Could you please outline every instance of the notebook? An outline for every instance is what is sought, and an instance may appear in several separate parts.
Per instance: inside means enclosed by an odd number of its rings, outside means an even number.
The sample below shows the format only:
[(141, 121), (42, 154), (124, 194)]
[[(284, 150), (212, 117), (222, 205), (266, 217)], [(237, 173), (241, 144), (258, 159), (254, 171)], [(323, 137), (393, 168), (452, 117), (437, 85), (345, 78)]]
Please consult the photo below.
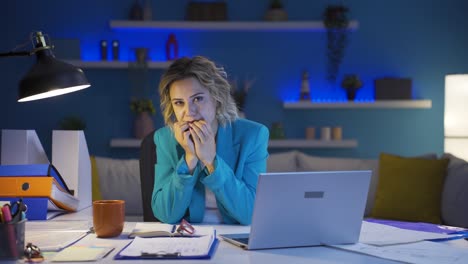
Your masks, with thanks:
[(367, 198), (371, 175), (371, 171), (329, 171), (325, 172), (296, 172), (274, 173), (261, 173), (259, 177), (252, 219), (250, 234), (220, 234), (221, 239), (247, 249), (260, 249), (340, 244), (350, 244), (358, 242)]
[(147, 238), (150, 237), (176, 237), (181, 236), (196, 237), (200, 236), (211, 235), (216, 230), (211, 226), (197, 226), (192, 234), (186, 233), (187, 232), (179, 233), (177, 230), (178, 226), (176, 225), (169, 224), (157, 222), (138, 222), (128, 236), (130, 238), (134, 238), (138, 236)]

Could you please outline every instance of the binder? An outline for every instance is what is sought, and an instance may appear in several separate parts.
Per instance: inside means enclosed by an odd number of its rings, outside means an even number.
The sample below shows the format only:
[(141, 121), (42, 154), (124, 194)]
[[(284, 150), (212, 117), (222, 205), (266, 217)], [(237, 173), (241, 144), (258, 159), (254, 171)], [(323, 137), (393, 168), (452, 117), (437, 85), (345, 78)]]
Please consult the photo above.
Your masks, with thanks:
[(5, 176), (50, 176), (54, 178), (59, 184), (62, 187), (68, 192), (74, 194), (69, 189), (62, 177), (58, 172), (56, 168), (51, 164), (23, 164), (19, 165), (0, 165), (0, 177)]
[(50, 193), (55, 190), (59, 191), (66, 192), (63, 188), (62, 189), (53, 177), (45, 177), (15, 176), (11, 177), (7, 176), (2, 176), (0, 179), (0, 196), (23, 197), (38, 197), (42, 196), (46, 197), (52, 194)]
[(79, 200), (73, 196), (57, 170), (50, 164), (34, 164), (32, 165), (10, 165), (0, 166), (0, 197), (44, 197), (49, 199), (57, 206), (62, 209), (69, 211), (76, 211), (79, 204)]
[[(67, 211), (61, 210), (57, 210), (51, 211), (47, 209), (54, 205), (53, 202), (49, 198), (43, 197), (35, 197), (33, 198), (23, 198), (23, 203), (27, 206), (26, 217), (29, 220), (47, 220), (52, 218), (61, 214), (67, 213)], [(15, 197), (0, 197), (0, 201), (9, 201), (10, 204), (19, 200), (21, 198)]]

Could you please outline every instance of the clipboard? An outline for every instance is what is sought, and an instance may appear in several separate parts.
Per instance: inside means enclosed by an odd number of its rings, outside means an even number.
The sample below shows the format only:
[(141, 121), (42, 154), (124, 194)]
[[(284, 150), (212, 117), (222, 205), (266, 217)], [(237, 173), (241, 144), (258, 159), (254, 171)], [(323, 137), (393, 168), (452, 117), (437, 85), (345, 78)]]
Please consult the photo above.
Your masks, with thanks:
[[(133, 241), (129, 243), (118, 252), (114, 257), (115, 260), (129, 260), (152, 259), (211, 259), (211, 258), (214, 254), (219, 244), (219, 238), (215, 237), (211, 246), (209, 250), (208, 254), (204, 255), (192, 256), (182, 256), (176, 253), (172, 253), (164, 254), (166, 253), (154, 254), (143, 254), (140, 256), (124, 256), (120, 254), (120, 253), (128, 247)], [(192, 239), (190, 238), (184, 238), (187, 239)]]

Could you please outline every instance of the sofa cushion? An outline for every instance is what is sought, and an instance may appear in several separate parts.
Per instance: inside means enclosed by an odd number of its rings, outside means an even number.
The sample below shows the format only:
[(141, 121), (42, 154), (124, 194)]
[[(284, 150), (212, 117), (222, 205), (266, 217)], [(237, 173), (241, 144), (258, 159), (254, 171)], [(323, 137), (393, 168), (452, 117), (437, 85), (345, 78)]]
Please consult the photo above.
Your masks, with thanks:
[(415, 221), (437, 223), (441, 223), (441, 210), (440, 210), (442, 190), (449, 159), (440, 159), (408, 158), (382, 153), (379, 162), (379, 179), (374, 206), (371, 215), (372, 217), (407, 221)]
[(442, 199), (441, 210), (443, 223), (447, 225), (463, 227), (468, 228), (468, 162), (453, 155), (449, 154), (444, 154), (441, 158), (448, 158), (449, 162), (447, 170), (447, 174), (442, 193)]
[(354, 170), (372, 170), (372, 175), (366, 204), (365, 215), (367, 216), (369, 215), (374, 204), (375, 192), (378, 180), (378, 160), (366, 159), (342, 158), (337, 158), (321, 157), (313, 156), (302, 153), (298, 153), (298, 171), (331, 171)]
[(299, 152), (297, 151), (287, 151), (289, 152), (285, 152), (270, 154), (268, 159), (267, 162), (267, 172), (292, 172), (297, 171), (297, 156)]
[(125, 200), (125, 207), (126, 215), (142, 215), (142, 202), (140, 181), (139, 172), (139, 160), (135, 159), (116, 159), (100, 157), (95, 157), (97, 172), (99, 180), (100, 191), (103, 199), (114, 199)]

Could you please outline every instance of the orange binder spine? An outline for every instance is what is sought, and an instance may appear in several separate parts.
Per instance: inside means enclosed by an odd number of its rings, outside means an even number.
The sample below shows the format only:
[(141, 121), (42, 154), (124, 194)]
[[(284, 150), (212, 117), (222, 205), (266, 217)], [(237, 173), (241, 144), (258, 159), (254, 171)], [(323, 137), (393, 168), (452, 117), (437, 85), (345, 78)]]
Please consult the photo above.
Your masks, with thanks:
[(49, 197), (52, 191), (53, 177), (20, 177), (14, 176), (12, 177), (0, 177), (0, 197)]

